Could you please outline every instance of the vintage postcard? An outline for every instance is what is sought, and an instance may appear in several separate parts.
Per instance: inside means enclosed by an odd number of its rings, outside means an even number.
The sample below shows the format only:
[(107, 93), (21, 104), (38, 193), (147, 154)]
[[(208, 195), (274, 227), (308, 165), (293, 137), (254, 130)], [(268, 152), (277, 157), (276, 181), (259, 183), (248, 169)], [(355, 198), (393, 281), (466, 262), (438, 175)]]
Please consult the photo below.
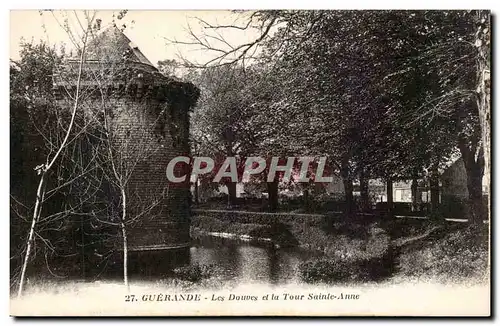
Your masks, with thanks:
[(490, 99), (491, 33), (490, 10), (260, 10), (248, 11), (88, 10), (11, 10), (10, 23), (10, 315), (16, 316), (490, 316), (490, 247), (491, 103)]

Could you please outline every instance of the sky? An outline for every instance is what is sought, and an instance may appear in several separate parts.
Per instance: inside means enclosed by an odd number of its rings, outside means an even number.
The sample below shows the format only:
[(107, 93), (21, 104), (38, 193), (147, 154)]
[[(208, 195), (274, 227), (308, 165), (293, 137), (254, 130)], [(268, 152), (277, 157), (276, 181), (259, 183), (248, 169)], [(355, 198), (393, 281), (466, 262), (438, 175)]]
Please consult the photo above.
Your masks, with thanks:
[[(197, 33), (203, 32), (201, 25), (196, 18), (200, 18), (211, 24), (227, 24), (236, 22), (240, 26), (245, 24), (244, 16), (228, 11), (205, 10), (201, 11), (171, 11), (155, 10), (149, 11), (131, 10), (117, 23), (126, 25), (125, 33), (139, 48), (152, 63), (156, 65), (159, 60), (174, 59), (180, 54), (192, 61), (200, 63), (205, 62), (214, 57), (215, 53), (190, 45), (173, 44), (167, 40), (190, 41), (187, 29), (189, 25)], [(64, 43), (71, 46), (68, 35), (60, 25), (67, 18), (72, 30), (81, 33), (81, 28), (76, 17), (83, 23), (85, 20), (83, 11), (58, 11), (50, 12), (46, 11), (41, 14), (36, 10), (11, 10), (10, 15), (10, 46), (9, 57), (14, 60), (19, 59), (20, 40), (39, 42), (43, 40), (51, 44), (59, 44)], [(225, 40), (232, 45), (238, 45), (256, 39), (259, 34), (255, 31), (225, 30), (223, 34)], [(116, 17), (120, 11), (97, 11), (96, 18), (102, 19), (102, 26), (110, 26), (114, 14)]]

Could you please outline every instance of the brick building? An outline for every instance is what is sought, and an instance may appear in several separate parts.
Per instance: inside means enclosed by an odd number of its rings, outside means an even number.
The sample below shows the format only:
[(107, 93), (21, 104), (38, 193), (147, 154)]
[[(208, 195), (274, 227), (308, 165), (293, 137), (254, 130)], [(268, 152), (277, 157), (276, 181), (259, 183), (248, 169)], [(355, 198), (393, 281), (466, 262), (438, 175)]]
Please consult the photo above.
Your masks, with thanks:
[[(114, 26), (101, 32), (88, 43), (80, 80), (81, 94), (81, 104), (90, 121), (93, 119), (104, 125), (109, 143), (110, 162), (108, 166), (110, 178), (117, 177), (109, 184), (123, 186), (127, 200), (128, 250), (134, 252), (154, 252), (170, 250), (188, 250), (190, 243), (189, 230), (190, 224), (190, 199), (189, 182), (181, 184), (170, 184), (166, 177), (166, 168), (169, 161), (176, 156), (189, 155), (189, 111), (195, 105), (200, 91), (192, 84), (179, 81), (162, 75), (121, 30)], [(67, 60), (60, 71), (54, 72), (54, 85), (61, 102), (68, 101), (67, 90), (74, 90), (77, 86), (80, 58)], [(112, 187), (110, 198), (120, 198), (120, 187)], [(112, 220), (119, 216), (120, 212), (109, 212), (105, 218)]]

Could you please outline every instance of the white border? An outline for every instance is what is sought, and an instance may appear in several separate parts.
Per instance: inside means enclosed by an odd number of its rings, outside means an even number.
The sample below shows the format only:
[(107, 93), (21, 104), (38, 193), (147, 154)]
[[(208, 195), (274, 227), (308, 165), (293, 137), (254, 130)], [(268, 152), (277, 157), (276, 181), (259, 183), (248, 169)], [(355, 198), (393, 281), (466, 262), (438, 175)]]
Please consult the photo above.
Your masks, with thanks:
[[(271, 9), (282, 8), (305, 9), (453, 9), (491, 9), (494, 14), (498, 14), (499, 1), (472, 0), (445, 0), (428, 2), (424, 1), (403, 1), (399, 0), (371, 1), (352, 0), (348, 1), (324, 1), (310, 0), (306, 1), (288, 0), (272, 1), (266, 0), (238, 1), (219, 0), (211, 2), (187, 0), (166, 3), (158, 1), (132, 1), (128, 0), (103, 2), (95, 0), (91, 0), (75, 2), (51, 1), (2, 1), (1, 29), (5, 40), (9, 40), (9, 9), (36, 9), (41, 7), (59, 9), (87, 9), (91, 8), (108, 9), (124, 8), (135, 9), (169, 9), (173, 10), (192, 9)], [(8, 42), (4, 41), (1, 45), (6, 48), (1, 50), (3, 64), (1, 66), (3, 79), (3, 84), (1, 88), (2, 101), (1, 120), (0, 152), (4, 157), (1, 161), (0, 185), (1, 193), (0, 199), (3, 237), (4, 241), (1, 260), (3, 262), (0, 277), (2, 288), (2, 325), (14, 323), (14, 319), (8, 317), (9, 312), (8, 279), (9, 270), (8, 261), (8, 245), (7, 241), (9, 237), (8, 219), (9, 195), (9, 161), (5, 153), (9, 153), (9, 143), (8, 68)], [(498, 43), (498, 30), (495, 25), (493, 45)], [(101, 323), (105, 321), (85, 320), (84, 323)], [(260, 324), (270, 321), (252, 320), (251, 323)], [(498, 140), (495, 135), (493, 142), (495, 149), (497, 149)], [(494, 234), (498, 234), (498, 221), (494, 222), (495, 227)], [(422, 322), (433, 324), (440, 321), (426, 320)], [(168, 320), (167, 323), (178, 323), (180, 320)], [(494, 94), (497, 89), (498, 79), (494, 84)], [(28, 324), (41, 321), (24, 321)], [(497, 257), (497, 251), (493, 249), (492, 253)], [(345, 323), (346, 321), (337, 321), (333, 322)], [(496, 184), (496, 178), (491, 180)], [(165, 322), (165, 320), (158, 320), (158, 322)], [(496, 26), (499, 20), (495, 19)], [(493, 60), (498, 59), (496, 54)], [(71, 322), (65, 319), (64, 323)], [(492, 200), (493, 204), (497, 196)], [(223, 320), (215, 320), (220, 323)], [(494, 67), (498, 66), (495, 61)], [(493, 126), (498, 124), (494, 121)], [(497, 112), (494, 117), (498, 116)], [(493, 103), (497, 103), (497, 99)]]

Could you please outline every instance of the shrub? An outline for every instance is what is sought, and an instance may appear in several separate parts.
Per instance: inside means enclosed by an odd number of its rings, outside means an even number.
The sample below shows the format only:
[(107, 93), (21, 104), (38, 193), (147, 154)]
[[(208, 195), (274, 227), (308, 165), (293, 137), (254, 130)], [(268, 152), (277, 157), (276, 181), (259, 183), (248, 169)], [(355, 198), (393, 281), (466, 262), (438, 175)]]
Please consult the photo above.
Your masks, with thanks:
[(195, 264), (176, 268), (173, 270), (173, 274), (177, 277), (182, 280), (193, 282), (197, 282), (203, 279), (206, 279), (217, 275), (218, 271), (218, 267), (212, 264), (206, 265)]
[(298, 245), (299, 243), (298, 241), (291, 232), (286, 224), (280, 223), (275, 223), (273, 224), (264, 226), (260, 226), (252, 230), (248, 233), (251, 237), (262, 238), (267, 238), (271, 239), (274, 243), (279, 245), (282, 247), (289, 247)]
[(400, 268), (403, 275), (415, 277), (420, 277), (424, 276), (433, 278), (457, 281), (464, 279), (481, 278), (487, 276), (488, 264), (488, 244), (486, 230), (478, 230), (473, 226), (466, 227), (446, 234), (440, 239), (435, 239), (422, 248), (405, 252), (400, 259)]
[(455, 196), (449, 195), (445, 195), (447, 196), (442, 196), (442, 201), (438, 208), (440, 215), (447, 218), (467, 218), (467, 200)]
[(366, 251), (364, 255), (353, 255), (349, 256), (345, 254), (341, 254), (334, 258), (306, 262), (299, 265), (299, 272), (302, 280), (309, 283), (321, 282), (330, 283), (345, 281), (373, 281), (382, 279), (391, 276), (395, 271), (396, 261), (399, 253), (391, 247), (387, 247), (376, 255), (371, 256)]
[(322, 260), (313, 261), (302, 263), (299, 267), (299, 271), (301, 279), (306, 282), (312, 283), (320, 281), (326, 282), (335, 281), (342, 281), (346, 280), (351, 279), (354, 274), (350, 264), (346, 264), (341, 261), (337, 261), (327, 260), (322, 259)]

